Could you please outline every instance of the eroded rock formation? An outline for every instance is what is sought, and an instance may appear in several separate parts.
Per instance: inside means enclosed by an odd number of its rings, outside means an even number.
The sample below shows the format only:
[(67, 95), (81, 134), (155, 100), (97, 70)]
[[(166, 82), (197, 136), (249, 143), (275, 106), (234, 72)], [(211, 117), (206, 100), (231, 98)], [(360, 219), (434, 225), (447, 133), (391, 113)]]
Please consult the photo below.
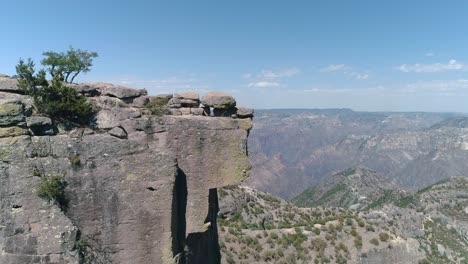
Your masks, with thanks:
[[(37, 116), (33, 111), (32, 100), (13, 86), (15, 79), (0, 77), (0, 214), (0, 264), (33, 263), (218, 263), (220, 258), (216, 219), (218, 207), (217, 188), (239, 182), (249, 175), (250, 165), (247, 156), (247, 137), (252, 125), (252, 112), (242, 108), (240, 116), (236, 115), (235, 101), (228, 106), (222, 105), (223, 109), (234, 113), (228, 117), (207, 116), (217, 111), (206, 112), (196, 94), (190, 93), (167, 95), (176, 115), (153, 116), (143, 106), (152, 99), (145, 90), (135, 90), (103, 83), (74, 85), (74, 88), (100, 108), (95, 121), (87, 127), (64, 127), (52, 121), (54, 117)], [(66, 205), (61, 208), (37, 196), (37, 188), (43, 176), (63, 175), (68, 185), (65, 190)]]

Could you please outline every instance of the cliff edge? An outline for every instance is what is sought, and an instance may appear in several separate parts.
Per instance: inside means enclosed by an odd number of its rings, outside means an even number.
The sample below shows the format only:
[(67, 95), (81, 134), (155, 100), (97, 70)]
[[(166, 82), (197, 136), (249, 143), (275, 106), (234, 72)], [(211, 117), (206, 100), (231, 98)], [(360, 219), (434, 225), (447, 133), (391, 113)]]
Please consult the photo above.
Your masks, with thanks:
[[(236, 108), (234, 97), (221, 93), (208, 93), (200, 99), (195, 93), (161, 95), (156, 97), (148, 96), (146, 91), (100, 83), (77, 84), (73, 87), (99, 109), (94, 119), (87, 127), (56, 123), (53, 117), (36, 115), (31, 98), (25, 95), (17, 88), (15, 79), (3, 76), (0, 80), (0, 264), (27, 263), (216, 263), (220, 262), (216, 217), (218, 209), (217, 188), (238, 183), (249, 176), (250, 166), (247, 156), (247, 137), (252, 125), (253, 110)], [(66, 204), (60, 207), (37, 196), (42, 177), (60, 175), (66, 180), (65, 197)], [(167, 114), (154, 116), (145, 106), (155, 98), (167, 98)]]

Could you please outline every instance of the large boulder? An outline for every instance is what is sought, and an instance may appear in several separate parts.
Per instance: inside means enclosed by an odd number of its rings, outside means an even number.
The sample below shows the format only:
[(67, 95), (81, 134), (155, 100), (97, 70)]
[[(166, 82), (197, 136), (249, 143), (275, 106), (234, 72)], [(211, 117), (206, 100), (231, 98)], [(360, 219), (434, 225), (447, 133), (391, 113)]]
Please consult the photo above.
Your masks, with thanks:
[(52, 121), (49, 117), (41, 116), (31, 116), (26, 118), (26, 123), (30, 130), (33, 135), (41, 136), (44, 135), (53, 135), (56, 133), (55, 132)]
[(204, 106), (209, 107), (211, 107), (215, 109), (228, 109), (233, 108), (236, 104), (235, 98), (226, 93), (222, 92), (208, 92), (202, 97), (201, 102)]
[(110, 86), (105, 88), (101, 91), (103, 95), (111, 96), (112, 97), (116, 97), (120, 99), (124, 99), (137, 97), (145, 95), (147, 95), (147, 91), (144, 89), (132, 89), (127, 87), (121, 86)]
[(108, 133), (113, 136), (122, 139), (126, 139), (127, 137), (127, 133), (123, 128), (119, 127), (115, 127), (108, 132)]
[(197, 107), (200, 105), (199, 94), (194, 92), (186, 92), (182, 93), (176, 93), (173, 97), (179, 100), (182, 107)]
[[(89, 97), (95, 96), (99, 96), (101, 93), (101, 89), (100, 91), (101, 86), (105, 86), (106, 84), (103, 83), (82, 83), (80, 84), (68, 84), (69, 86), (73, 88), (79, 93)], [(108, 84), (107, 85), (110, 86), (112, 85)]]
[(171, 108), (181, 108), (182, 106), (182, 104), (181, 99), (177, 98), (171, 98), (168, 102), (168, 107)]
[(242, 107), (238, 107), (237, 109), (237, 113), (236, 114), (238, 118), (249, 118), (253, 117), (254, 113), (254, 110), (249, 108)]

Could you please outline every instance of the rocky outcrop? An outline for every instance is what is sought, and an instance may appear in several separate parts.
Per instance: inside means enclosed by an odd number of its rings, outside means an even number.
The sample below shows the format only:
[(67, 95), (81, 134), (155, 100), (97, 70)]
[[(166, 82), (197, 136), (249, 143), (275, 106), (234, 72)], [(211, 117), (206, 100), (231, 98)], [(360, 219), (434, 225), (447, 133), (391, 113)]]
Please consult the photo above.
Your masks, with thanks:
[[(144, 106), (144, 102), (154, 98), (147, 96), (145, 90), (134, 90), (108, 84), (87, 84), (73, 86), (100, 109), (93, 123), (86, 127), (65, 127), (53, 121), (54, 117), (37, 116), (32, 110), (29, 97), (15, 93), (0, 92), (0, 264), (31, 263), (218, 263), (220, 259), (217, 231), (216, 215), (218, 210), (217, 188), (237, 183), (249, 176), (250, 165), (247, 156), (247, 139), (251, 118), (214, 117), (203, 115), (204, 109), (195, 105), (196, 99), (193, 95), (177, 95), (172, 98), (181, 98), (183, 107), (190, 109), (182, 115), (154, 116)], [(66, 204), (60, 208), (37, 196), (42, 177), (62, 175), (67, 183), (65, 190)]]

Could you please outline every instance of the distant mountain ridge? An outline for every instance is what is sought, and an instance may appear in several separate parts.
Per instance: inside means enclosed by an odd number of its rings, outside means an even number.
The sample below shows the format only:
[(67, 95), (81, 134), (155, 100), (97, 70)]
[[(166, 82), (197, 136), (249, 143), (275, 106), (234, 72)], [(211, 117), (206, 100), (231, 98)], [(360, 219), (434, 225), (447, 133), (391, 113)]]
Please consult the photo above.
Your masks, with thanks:
[(294, 109), (290, 110), (257, 110), (254, 127), (249, 138), (249, 152), (252, 165), (252, 175), (245, 184), (254, 188), (274, 194), (286, 199), (290, 199), (324, 179), (357, 164), (386, 175), (392, 183), (399, 185), (402, 189), (415, 190), (454, 175), (468, 175), (468, 130), (463, 124), (466, 116), (453, 113), (409, 113), (357, 112), (347, 109), (314, 109), (310, 110)]

